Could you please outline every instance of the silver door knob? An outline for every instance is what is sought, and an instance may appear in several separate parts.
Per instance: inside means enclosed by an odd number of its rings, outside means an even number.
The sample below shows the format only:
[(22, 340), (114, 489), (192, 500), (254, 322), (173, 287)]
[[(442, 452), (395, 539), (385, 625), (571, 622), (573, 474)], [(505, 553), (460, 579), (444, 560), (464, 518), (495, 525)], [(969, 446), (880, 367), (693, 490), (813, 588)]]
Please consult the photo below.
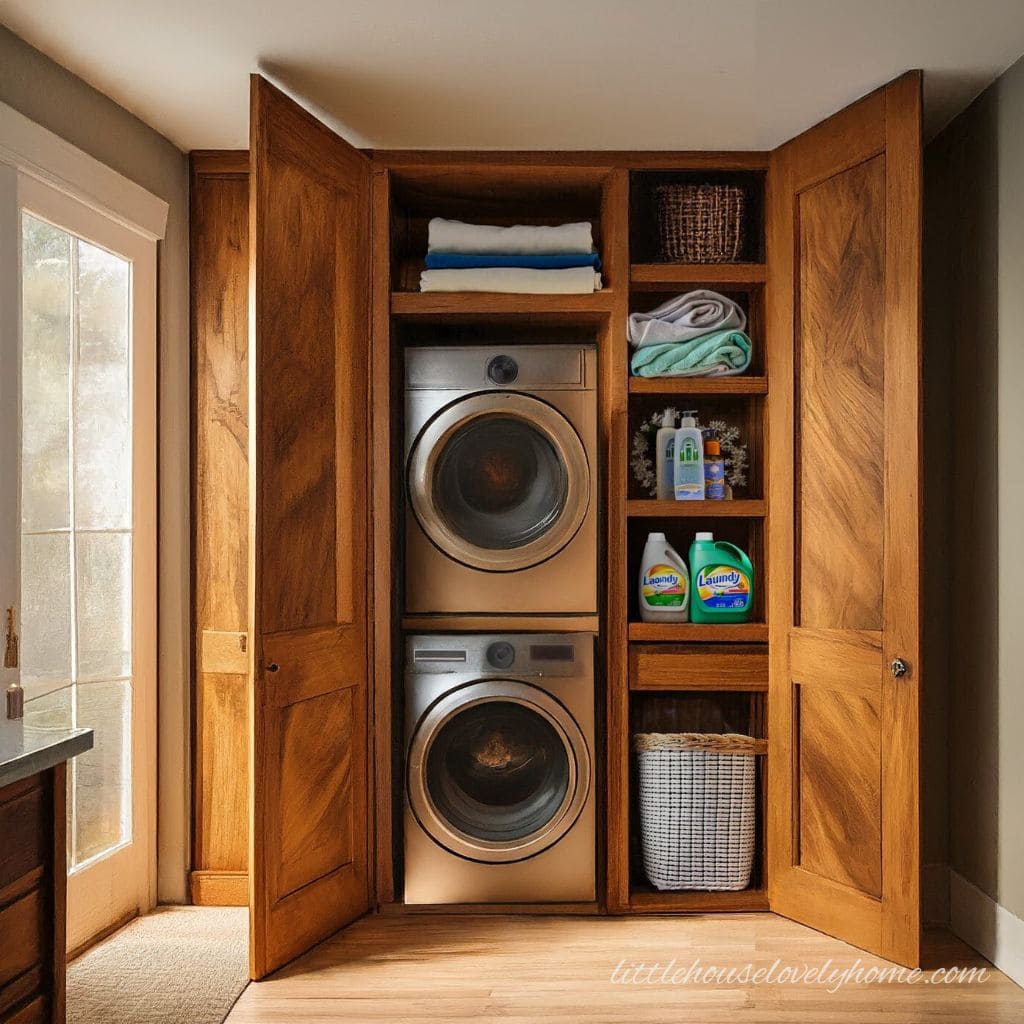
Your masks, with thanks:
[(897, 657), (892, 662), (890, 666), (891, 672), (894, 678), (901, 678), (907, 674), (908, 670), (908, 666), (902, 658)]

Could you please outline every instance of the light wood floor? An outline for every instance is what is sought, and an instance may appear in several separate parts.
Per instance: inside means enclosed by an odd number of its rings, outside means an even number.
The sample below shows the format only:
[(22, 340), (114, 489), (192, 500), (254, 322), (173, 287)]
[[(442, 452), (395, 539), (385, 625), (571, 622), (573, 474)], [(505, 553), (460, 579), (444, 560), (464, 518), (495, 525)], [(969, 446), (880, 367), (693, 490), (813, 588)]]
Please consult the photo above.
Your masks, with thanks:
[(885, 966), (884, 962), (775, 915), (637, 917), (377, 916), (365, 918), (263, 983), (250, 985), (229, 1016), (226, 1024), (400, 1022), (499, 1021), (503, 1024), (554, 1024), (558, 1022), (594, 1022), (791, 1024), (795, 1021), (903, 1024), (983, 1024), (1024, 1021), (1024, 991), (949, 935), (929, 937), (928, 966), (976, 965), (990, 967), (987, 981), (973, 984), (849, 984), (834, 995), (813, 984), (612, 984), (610, 976), (620, 961), (659, 963), (687, 967), (698, 957), (703, 965), (769, 968), (777, 958), (789, 966), (819, 965), (830, 959), (835, 968)]

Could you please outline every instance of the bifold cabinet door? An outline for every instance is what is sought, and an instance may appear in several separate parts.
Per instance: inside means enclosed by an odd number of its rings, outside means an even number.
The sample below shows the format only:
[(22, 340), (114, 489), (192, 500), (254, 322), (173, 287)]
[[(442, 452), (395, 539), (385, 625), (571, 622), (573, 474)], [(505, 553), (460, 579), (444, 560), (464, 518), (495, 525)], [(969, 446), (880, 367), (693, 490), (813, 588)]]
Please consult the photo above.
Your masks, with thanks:
[(920, 377), (921, 77), (907, 74), (786, 144), (773, 154), (769, 190), (769, 372), (771, 385), (770, 518), (769, 884), (772, 910), (897, 962), (915, 966), (919, 959), (919, 783), (921, 452)]
[(260, 978), (365, 912), (370, 904), (368, 800), (368, 524), (369, 161), (259, 76), (252, 76), (250, 141), (251, 335), (250, 457), (253, 523), (253, 705), (250, 887), (251, 977)]

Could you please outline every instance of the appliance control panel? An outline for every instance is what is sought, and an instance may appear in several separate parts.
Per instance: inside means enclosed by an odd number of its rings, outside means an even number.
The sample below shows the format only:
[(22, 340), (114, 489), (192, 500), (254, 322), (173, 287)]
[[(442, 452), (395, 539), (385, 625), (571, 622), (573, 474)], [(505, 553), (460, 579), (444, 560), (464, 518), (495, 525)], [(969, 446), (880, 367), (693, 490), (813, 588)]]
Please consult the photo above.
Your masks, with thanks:
[(444, 635), (409, 637), (407, 641), (407, 671), (414, 674), (471, 674), (478, 677), (495, 676), (577, 676), (592, 670), (594, 636), (589, 634), (504, 634), (500, 635)]

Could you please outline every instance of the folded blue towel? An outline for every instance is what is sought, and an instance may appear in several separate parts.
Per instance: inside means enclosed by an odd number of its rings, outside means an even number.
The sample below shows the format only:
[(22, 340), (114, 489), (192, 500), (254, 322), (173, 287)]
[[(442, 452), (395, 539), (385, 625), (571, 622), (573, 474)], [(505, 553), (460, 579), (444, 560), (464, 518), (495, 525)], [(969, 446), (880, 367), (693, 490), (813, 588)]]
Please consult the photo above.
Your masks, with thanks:
[(751, 359), (751, 343), (746, 334), (737, 330), (719, 330), (684, 342), (647, 345), (636, 349), (631, 360), (631, 369), (634, 376), (645, 377), (725, 376), (741, 374), (749, 367)]
[(500, 267), (512, 267), (536, 269), (561, 269), (579, 267), (592, 267), (599, 270), (601, 266), (600, 257), (595, 253), (521, 254), (479, 254), (448, 252), (428, 252), (426, 256), (426, 269), (466, 269)]

